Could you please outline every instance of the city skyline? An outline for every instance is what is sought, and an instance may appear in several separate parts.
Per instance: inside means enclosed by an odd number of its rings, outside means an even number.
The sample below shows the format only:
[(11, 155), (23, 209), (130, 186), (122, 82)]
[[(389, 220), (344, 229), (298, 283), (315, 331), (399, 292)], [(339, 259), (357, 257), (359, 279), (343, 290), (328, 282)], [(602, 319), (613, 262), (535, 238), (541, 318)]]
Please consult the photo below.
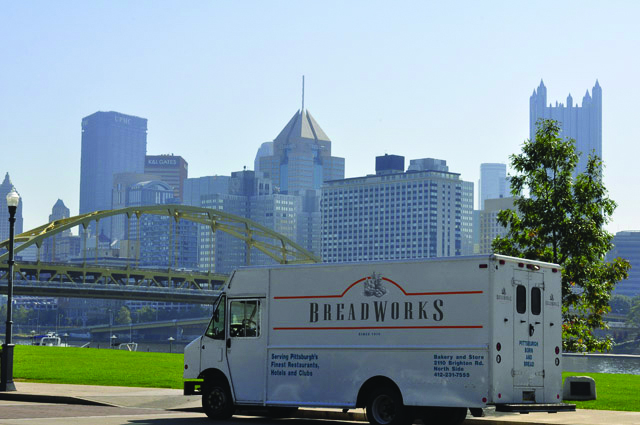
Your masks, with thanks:
[[(208, 5), (197, 8), (153, 7), (150, 2), (52, 5), (43, 2), (32, 5), (9, 4), (0, 18), (0, 35), (13, 42), (0, 46), (1, 52), (11, 60), (0, 72), (4, 101), (0, 107), (0, 139), (12, 152), (0, 161), (0, 172), (8, 173), (25, 201), (24, 230), (46, 223), (52, 205), (60, 197), (76, 216), (79, 201), (81, 118), (101, 110), (148, 118), (147, 155), (176, 154), (188, 161), (190, 177), (225, 175), (250, 167), (262, 142), (274, 140), (293, 111), (301, 106), (300, 76), (306, 75), (305, 101), (334, 143), (332, 155), (345, 158), (345, 178), (367, 175), (374, 157), (388, 153), (414, 158), (442, 158), (467, 181), (478, 181), (480, 163), (506, 163), (528, 137), (529, 97), (542, 78), (548, 87), (547, 102), (563, 101), (569, 92), (577, 99), (597, 79), (603, 89), (603, 143), (605, 184), (619, 206), (609, 231), (640, 229), (634, 213), (638, 205), (627, 185), (639, 177), (632, 161), (640, 152), (636, 142), (639, 130), (633, 127), (633, 105), (637, 92), (633, 79), (640, 67), (640, 60), (625, 53), (639, 42), (632, 17), (639, 6), (632, 3), (598, 6), (545, 5), (476, 5), (468, 2), (464, 8), (408, 3), (400, 7), (371, 3), (314, 3), (275, 6), (256, 3), (246, 9), (235, 5)], [(286, 28), (264, 27), (263, 22), (312, 12), (328, 28), (292, 21)], [(590, 34), (575, 31), (590, 21)], [(173, 36), (160, 29), (171, 25)]]

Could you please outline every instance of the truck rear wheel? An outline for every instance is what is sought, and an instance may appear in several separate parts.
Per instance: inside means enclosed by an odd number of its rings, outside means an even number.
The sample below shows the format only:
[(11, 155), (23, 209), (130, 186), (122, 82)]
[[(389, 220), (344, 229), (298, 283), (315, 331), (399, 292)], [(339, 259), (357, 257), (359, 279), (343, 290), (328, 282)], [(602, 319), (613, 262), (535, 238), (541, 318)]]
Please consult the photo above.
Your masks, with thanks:
[(467, 408), (447, 407), (433, 407), (422, 410), (421, 419), (425, 425), (459, 425), (465, 420), (467, 412)]
[(369, 395), (366, 406), (366, 415), (368, 420), (371, 425), (409, 425), (412, 419), (410, 409), (403, 404), (401, 395), (397, 389), (386, 387), (381, 387), (373, 390)]
[(205, 414), (211, 419), (220, 420), (229, 418), (233, 415), (235, 408), (229, 389), (225, 385), (218, 383), (204, 384), (202, 392), (202, 404)]

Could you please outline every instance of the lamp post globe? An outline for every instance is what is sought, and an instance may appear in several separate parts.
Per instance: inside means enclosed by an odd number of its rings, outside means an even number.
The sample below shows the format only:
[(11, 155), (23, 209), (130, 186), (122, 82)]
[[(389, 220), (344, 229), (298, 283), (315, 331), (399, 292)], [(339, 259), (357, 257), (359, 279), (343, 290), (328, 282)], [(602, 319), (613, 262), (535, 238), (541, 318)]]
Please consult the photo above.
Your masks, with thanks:
[(6, 197), (7, 205), (9, 207), (17, 207), (19, 203), (20, 199), (20, 197), (15, 188), (12, 188), (10, 192), (8, 193)]
[(13, 187), (6, 197), (6, 200), (9, 213), (9, 235), (8, 258), (7, 263), (8, 267), (7, 282), (7, 308), (5, 342), (3, 346), (0, 369), (0, 391), (17, 391), (13, 379), (13, 368), (14, 346), (12, 339), (12, 308), (13, 288), (14, 242), (15, 214), (21, 197)]

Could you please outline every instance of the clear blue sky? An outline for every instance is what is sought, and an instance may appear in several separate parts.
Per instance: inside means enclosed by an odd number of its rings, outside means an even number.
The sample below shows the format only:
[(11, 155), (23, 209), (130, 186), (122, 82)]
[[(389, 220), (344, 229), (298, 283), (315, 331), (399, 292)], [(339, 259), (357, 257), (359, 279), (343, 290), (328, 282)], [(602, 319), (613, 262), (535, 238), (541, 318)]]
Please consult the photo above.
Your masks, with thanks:
[(490, 2), (258, 1), (252, 2), (192, 1), (55, 1), (3, 2), (0, 11), (0, 173), (9, 172), (24, 201), (25, 230), (46, 222), (55, 201), (61, 197), (74, 215), (78, 213), (80, 164), (80, 119), (97, 111), (112, 110), (148, 118), (148, 154), (179, 154), (188, 161), (190, 178), (253, 168), (254, 155), (261, 143), (273, 139), (301, 105), (301, 75), (307, 76), (305, 105), (332, 140), (333, 155), (345, 157), (347, 178), (374, 172), (374, 156), (391, 153), (411, 158), (432, 157), (447, 160), (451, 170), (477, 185), (480, 162), (506, 162), (528, 136), (529, 97), (542, 78), (548, 89), (548, 102), (564, 101), (569, 92), (578, 103), (598, 78), (603, 90), (603, 150), (606, 184), (619, 206), (609, 230), (640, 229), (638, 192), (640, 147), (637, 102), (640, 97), (640, 33), (638, 26), (640, 2), (601, 2)]

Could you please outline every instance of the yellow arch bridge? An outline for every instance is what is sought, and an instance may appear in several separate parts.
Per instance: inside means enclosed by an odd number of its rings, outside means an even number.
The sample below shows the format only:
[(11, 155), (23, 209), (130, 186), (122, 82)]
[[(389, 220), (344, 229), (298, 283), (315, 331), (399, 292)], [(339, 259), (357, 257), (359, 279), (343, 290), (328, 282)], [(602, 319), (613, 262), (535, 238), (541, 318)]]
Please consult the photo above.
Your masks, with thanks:
[[(31, 246), (36, 245), (36, 262), (17, 261), (14, 266), (14, 294), (21, 295), (139, 300), (210, 304), (217, 298), (220, 288), (229, 275), (214, 272), (212, 265), (207, 272), (178, 269), (178, 226), (167, 226), (168, 253), (169, 263), (166, 268), (160, 269), (145, 268), (140, 266), (140, 219), (146, 215), (170, 217), (176, 224), (183, 220), (198, 223), (214, 235), (218, 232), (223, 232), (244, 242), (246, 265), (251, 265), (252, 253), (261, 252), (276, 263), (283, 264), (316, 263), (320, 259), (288, 238), (249, 219), (212, 209), (178, 205), (157, 205), (142, 207), (131, 207), (114, 210), (98, 211), (56, 221), (40, 226), (16, 236), (14, 255), (19, 256), (20, 252)], [(97, 235), (100, 220), (124, 215), (128, 222), (137, 222), (137, 226), (127, 226), (129, 234), (131, 227), (137, 230), (137, 242), (128, 254), (125, 267), (99, 265), (99, 237), (94, 236), (95, 256), (88, 256), (88, 228), (93, 227)], [(69, 263), (40, 262), (42, 248), (48, 239), (52, 240), (51, 246), (55, 249), (55, 237), (75, 227), (80, 227), (81, 247), (82, 253), (80, 258)], [(3, 293), (7, 293), (8, 257), (8, 240), (0, 242), (0, 287)], [(212, 242), (210, 252), (210, 265), (214, 263), (215, 254)], [(132, 235), (127, 235), (129, 241)]]

